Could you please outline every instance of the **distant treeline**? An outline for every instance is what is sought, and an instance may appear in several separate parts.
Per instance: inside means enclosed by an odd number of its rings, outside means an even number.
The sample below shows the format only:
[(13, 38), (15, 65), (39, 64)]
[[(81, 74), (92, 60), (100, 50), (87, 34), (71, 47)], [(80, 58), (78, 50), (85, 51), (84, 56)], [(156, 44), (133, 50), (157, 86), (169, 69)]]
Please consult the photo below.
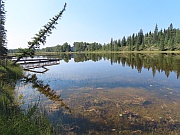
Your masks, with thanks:
[[(88, 51), (86, 52), (99, 51), (133, 51), (150, 50), (148, 51), (155, 50), (165, 51), (169, 50), (172, 51), (176, 50), (180, 50), (180, 30), (175, 28), (173, 28), (173, 24), (171, 23), (169, 27), (166, 29), (162, 30), (158, 30), (158, 25), (156, 24), (154, 31), (155, 32), (149, 32), (145, 34), (144, 34), (142, 28), (138, 33), (134, 33), (126, 38), (125, 36), (121, 39), (114, 40), (112, 37), (110, 43), (105, 44), (95, 43), (97, 42), (92, 43), (82, 42), (74, 42), (73, 45), (68, 44), (67, 42), (62, 45), (57, 45), (52, 47), (48, 47), (41, 49), (37, 50), (40, 52), (83, 52)], [(18, 49), (9, 49), (9, 52), (12, 53), (18, 52)]]

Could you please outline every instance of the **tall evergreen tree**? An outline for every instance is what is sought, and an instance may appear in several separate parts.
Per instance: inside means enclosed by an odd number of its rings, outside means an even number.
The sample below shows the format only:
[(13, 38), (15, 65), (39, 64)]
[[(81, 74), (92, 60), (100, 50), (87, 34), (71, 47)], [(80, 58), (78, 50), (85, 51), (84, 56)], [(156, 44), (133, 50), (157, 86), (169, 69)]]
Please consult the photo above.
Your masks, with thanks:
[(131, 43), (132, 45), (131, 50), (133, 50), (133, 45), (134, 47), (136, 43), (135, 39), (135, 35), (134, 32), (131, 39)]
[(110, 48), (110, 52), (111, 51), (115, 50), (113, 48), (113, 38), (111, 38)]
[(169, 38), (168, 34), (168, 30), (164, 29), (165, 42), (165, 45), (169, 44), (168, 43)]
[[(180, 30), (178, 28), (176, 31), (175, 42), (176, 46), (179, 46), (180, 46)], [(179, 48), (180, 48), (180, 47), (179, 47)]]
[(0, 0), (0, 56), (8, 55), (7, 54), (7, 48), (6, 43), (7, 45), (6, 41), (6, 37), (5, 22), (5, 14), (6, 12), (4, 6), (5, 8), (4, 1), (2, 0)]
[(118, 41), (116, 39), (114, 42), (114, 51), (118, 51)]
[(153, 44), (153, 35), (151, 31), (150, 30), (149, 35), (148, 41), (149, 47)]
[(158, 25), (156, 24), (153, 36), (153, 40), (154, 44), (156, 44), (157, 46), (158, 40)]
[(123, 46), (121, 47), (126, 46), (126, 40), (125, 35), (122, 39), (121, 46)]
[(163, 34), (162, 29), (159, 33), (159, 43), (160, 41), (159, 46), (159, 48), (162, 52), (164, 49), (164, 45), (165, 39), (164, 32)]
[(140, 44), (141, 46), (144, 42), (144, 38), (143, 31), (141, 28), (138, 34), (138, 37), (136, 46), (136, 50), (139, 51)]
[(118, 47), (121, 47), (121, 40), (119, 38), (117, 43)]
[(171, 23), (168, 29), (170, 32), (173, 30), (173, 24)]
[(131, 37), (130, 35), (127, 39), (127, 44), (129, 52), (130, 51), (132, 51), (132, 42), (131, 44), (132, 40), (131, 42)]
[(168, 43), (170, 50), (173, 50), (174, 49), (175, 37), (175, 30), (173, 28), (173, 24), (171, 23), (168, 29), (170, 36)]

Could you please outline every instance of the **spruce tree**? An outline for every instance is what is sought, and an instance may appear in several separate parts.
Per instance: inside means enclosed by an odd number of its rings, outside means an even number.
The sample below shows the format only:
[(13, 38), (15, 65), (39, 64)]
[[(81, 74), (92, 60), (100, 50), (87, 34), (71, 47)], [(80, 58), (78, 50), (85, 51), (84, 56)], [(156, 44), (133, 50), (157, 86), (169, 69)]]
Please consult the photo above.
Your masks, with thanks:
[(7, 44), (6, 40), (6, 36), (5, 23), (5, 18), (6, 20), (5, 16), (6, 12), (4, 6), (5, 8), (4, 1), (2, 0), (0, 0), (0, 56), (8, 55), (7, 54), (7, 48), (6, 44)]
[(144, 44), (148, 46), (148, 40), (149, 36), (147, 32), (144, 36)]
[(133, 52), (133, 47), (134, 47), (136, 43), (135, 39), (135, 35), (134, 32), (131, 39), (131, 43), (132, 45), (131, 49)]
[(144, 39), (143, 30), (141, 28), (138, 34), (137, 42), (136, 47), (136, 51), (140, 51), (139, 50), (140, 45), (143, 45), (144, 41)]
[(111, 38), (111, 43), (110, 44), (111, 48), (110, 46), (110, 51), (111, 51), (115, 50), (113, 48), (113, 38)]
[(178, 46), (179, 46), (180, 49), (180, 30), (178, 28), (176, 31), (175, 41), (175, 45)]
[(119, 38), (117, 43), (118, 47), (121, 47), (121, 40)]
[(148, 41), (149, 47), (153, 44), (153, 36), (151, 31), (150, 30), (149, 35)]
[(170, 37), (168, 43), (170, 50), (174, 50), (175, 36), (175, 30), (173, 28), (173, 24), (171, 23), (168, 29), (169, 33), (170, 33)]
[(153, 40), (154, 44), (156, 44), (157, 46), (158, 40), (158, 25), (156, 24), (153, 36)]
[(131, 42), (131, 37), (130, 35), (127, 39), (127, 43), (128, 49), (130, 52), (132, 49), (132, 42), (131, 44), (132, 40)]
[(41, 46), (39, 45), (42, 44), (44, 45), (46, 42), (47, 37), (51, 35), (49, 34), (52, 34), (52, 30), (56, 28), (55, 25), (59, 24), (57, 22), (61, 17), (63, 13), (66, 9), (66, 4), (67, 6), (66, 2), (62, 10), (56, 15), (51, 19), (50, 20), (47, 24), (42, 27), (44, 28), (39, 30), (41, 31), (37, 32), (39, 33), (34, 35), (36, 36), (32, 38), (32, 41), (28, 42), (28, 44), (29, 48), (23, 49), (21, 51), (22, 54), (19, 55), (17, 59), (14, 63), (15, 64), (21, 59), (24, 57), (34, 57), (36, 49), (37, 49)]
[(126, 46), (126, 40), (125, 35), (122, 39), (121, 46), (123, 46), (121, 47)]
[(164, 49), (165, 37), (163, 31), (162, 33), (162, 29), (159, 34), (159, 43), (160, 41), (159, 48), (162, 52)]

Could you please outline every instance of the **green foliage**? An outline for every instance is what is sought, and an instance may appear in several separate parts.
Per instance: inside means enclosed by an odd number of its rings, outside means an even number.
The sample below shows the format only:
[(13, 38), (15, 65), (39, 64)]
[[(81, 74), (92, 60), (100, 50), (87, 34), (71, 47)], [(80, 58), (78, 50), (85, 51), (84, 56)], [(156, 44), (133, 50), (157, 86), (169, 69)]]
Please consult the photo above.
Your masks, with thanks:
[[(67, 42), (62, 45), (57, 45), (53, 47), (48, 47), (41, 49), (38, 50), (38, 52), (89, 52), (104, 51), (108, 52), (127, 51), (138, 51), (147, 50), (154, 51), (161, 50), (159, 51), (176, 50), (180, 50), (180, 30), (178, 29), (173, 28), (172, 24), (166, 29), (158, 31), (158, 29), (157, 24), (156, 24), (154, 32), (157, 34), (152, 33), (151, 31), (144, 34), (142, 29), (136, 34), (134, 33), (126, 38), (124, 35), (122, 39), (115, 40), (111, 37), (110, 43), (105, 44), (105, 42), (103, 45), (99, 43), (95, 42), (94, 43), (82, 42), (74, 42), (72, 47)], [(9, 50), (9, 52), (11, 52), (16, 53), (20, 51), (16, 50)], [(28, 55), (32, 54), (30, 51)]]
[(158, 25), (156, 24), (153, 36), (153, 40), (155, 44), (158, 42)]
[(178, 29), (174, 29), (172, 24), (166, 29), (158, 31), (158, 27), (156, 23), (155, 29), (153, 34), (151, 31), (145, 34), (144, 34), (142, 29), (136, 34), (134, 33), (126, 38), (124, 35), (122, 39), (114, 40), (112, 37), (109, 43), (103, 45), (99, 43), (93, 42), (95, 43), (79, 42), (74, 42), (73, 47), (72, 47), (67, 43), (70, 46), (59, 45), (58, 45), (54, 47), (49, 47), (39, 50), (41, 52), (85, 52), (104, 51), (110, 51), (108, 52), (115, 51), (113, 52), (122, 51), (137, 51), (148, 50), (153, 51), (161, 50), (159, 51), (172, 50), (180, 50), (180, 30)]
[[(16, 64), (21, 58), (26, 57), (33, 57), (35, 53), (35, 50), (39, 48), (41, 44), (46, 44), (46, 38), (51, 34), (53, 29), (55, 29), (55, 25), (57, 24), (58, 19), (60, 19), (66, 7), (66, 2), (64, 8), (45, 25), (40, 29), (39, 33), (35, 35), (31, 42), (28, 42), (29, 48), (25, 49), (18, 48), (18, 50), (21, 54), (19, 55), (17, 60), (13, 63), (12, 61), (8, 61), (5, 59), (0, 60), (0, 134), (5, 135), (26, 135), (24, 134), (31, 135), (49, 135), (53, 134), (53, 128), (48, 119), (44, 111), (39, 108), (38, 104), (33, 105), (26, 110), (21, 110), (18, 103), (14, 99), (14, 91), (16, 81), (22, 77), (22, 70), (19, 64)], [(4, 2), (0, 0), (0, 56), (3, 56), (7, 54), (6, 43), (6, 31), (4, 27), (5, 23), (5, 19)], [(38, 90), (43, 94), (48, 94), (49, 98), (55, 101), (59, 101), (65, 108), (69, 109), (59, 96), (55, 95), (55, 92), (50, 89), (49, 85), (43, 85), (43, 82), (39, 81), (34, 76), (33, 87), (38, 87)]]
[(14, 63), (15, 65), (21, 58), (26, 57), (33, 57), (35, 53), (35, 50), (39, 48), (40, 48), (40, 44), (43, 44), (43, 46), (46, 42), (46, 38), (52, 34), (52, 30), (56, 28), (55, 25), (59, 24), (57, 22), (61, 17), (66, 8), (66, 4), (65, 2), (64, 8), (55, 16), (51, 19), (50, 18), (50, 22), (48, 22), (45, 26), (44, 24), (43, 28), (38, 32), (39, 33), (34, 35), (36, 36), (31, 39), (33, 40), (28, 42), (29, 48), (25, 49), (21, 49), (21, 53), (23, 53), (19, 55), (17, 59)]
[(159, 41), (160, 39), (159, 43), (160, 41), (159, 46), (159, 48), (162, 52), (164, 49), (165, 43), (164, 45), (165, 39), (163, 32), (162, 34), (162, 29), (159, 36)]
[[(113, 42), (115, 47), (116, 43), (118, 47), (118, 50), (126, 51), (127, 50), (132, 51), (137, 50), (135, 51), (148, 50), (162, 50), (160, 51), (169, 50), (179, 50), (180, 46), (180, 30), (178, 29), (173, 28), (173, 24), (171, 22), (170, 26), (166, 29), (158, 31), (158, 26), (156, 23), (155, 29), (153, 34), (151, 31), (145, 34), (143, 34), (143, 30), (141, 28), (140, 31), (136, 34), (134, 33), (126, 38), (125, 36), (121, 39), (123, 40), (118, 39), (118, 42)], [(112, 43), (112, 38), (110, 42), (111, 43), (106, 44), (102, 47), (107, 49), (105, 50), (107, 51), (116, 51), (110, 46)]]
[[(17, 101), (14, 98), (14, 90), (16, 81), (23, 77), (22, 76), (22, 70), (19, 64), (13, 65), (13, 61), (7, 61), (4, 59), (0, 61), (0, 134), (5, 135), (9, 135), (13, 134), (20, 135), (24, 134), (31, 135), (50, 135), (55, 134), (54, 129), (47, 117), (46, 113), (43, 108), (40, 108), (40, 103), (38, 100), (37, 104), (28, 107), (28, 109), (24, 110), (23, 110), (18, 107), (22, 104), (19, 100), (22, 98), (22, 94)], [(70, 111), (69, 107), (63, 102), (59, 95), (58, 94), (57, 96), (55, 91), (51, 90), (48, 84), (44, 85), (43, 82), (37, 79), (36, 75), (31, 75), (33, 76), (28, 76), (24, 77), (25, 84), (26, 83), (32, 83), (33, 88), (36, 88), (40, 93), (45, 95), (45, 96), (58, 104), (63, 107), (69, 110)]]
[(12, 61), (8, 61), (4, 59), (2, 60), (0, 60), (0, 77), (1, 81), (3, 81), (7, 83), (7, 84), (10, 83), (11, 83), (21, 78), (23, 74), (22, 71), (21, 67), (18, 65), (13, 65), (13, 62)]
[(42, 110), (38, 109), (36, 109), (38, 104), (28, 108), (26, 112), (24, 111), (20, 111), (18, 107), (10, 104), (8, 102), (8, 104), (0, 102), (0, 134), (3, 135), (42, 135), (51, 135), (53, 134), (53, 130), (52, 126), (49, 122), (44, 111), (43, 113)]
[(132, 49), (131, 37), (130, 35), (127, 39), (128, 52), (129, 51), (133, 50)]
[(15, 82), (21, 78), (22, 76), (22, 70), (20, 66), (21, 65), (13, 65), (13, 61), (7, 61), (4, 59), (0, 61), (0, 134), (3, 135), (14, 135), (12, 134), (21, 135), (26, 135), (24, 134), (31, 135), (35, 135), (44, 134), (48, 135), (52, 134), (52, 127), (45, 116), (45, 115), (40, 112), (41, 110), (36, 109), (37, 105), (28, 108), (27, 112), (20, 110), (14, 99), (14, 92)]
[(1, 98), (6, 99), (10, 102), (12, 103), (13, 101), (14, 93), (14, 89), (16, 81), (22, 77), (23, 75), (21, 67), (18, 65), (13, 65), (12, 61), (6, 61), (5, 59), (1, 59), (3, 60), (0, 60), (0, 102), (2, 102)]
[(125, 35), (122, 39), (121, 44), (122, 48), (124, 46), (126, 46), (126, 40)]
[(176, 31), (175, 42), (175, 46), (178, 47), (176, 48), (180, 50), (180, 30), (178, 28)]
[(94, 51), (101, 50), (102, 49), (102, 45), (98, 43), (94, 42), (95, 43), (80, 42), (74, 42), (74, 51), (76, 52), (91, 51), (91, 52)]

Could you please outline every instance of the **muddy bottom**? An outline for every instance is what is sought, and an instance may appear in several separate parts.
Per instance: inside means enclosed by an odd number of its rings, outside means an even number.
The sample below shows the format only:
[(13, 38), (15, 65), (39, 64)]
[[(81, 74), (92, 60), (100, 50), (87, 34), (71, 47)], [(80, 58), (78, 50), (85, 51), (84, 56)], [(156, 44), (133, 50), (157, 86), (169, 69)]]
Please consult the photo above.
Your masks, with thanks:
[(76, 90), (64, 92), (64, 96), (69, 94), (69, 96), (63, 100), (68, 104), (72, 111), (72, 115), (65, 111), (66, 112), (57, 111), (56, 109), (52, 110), (52, 115), (55, 120), (58, 116), (61, 120), (62, 124), (61, 131), (62, 129), (63, 134), (94, 134), (92, 135), (101, 134), (113, 134), (111, 135), (125, 134), (180, 134), (180, 99), (178, 93), (174, 90), (161, 90), (161, 92), (157, 91), (149, 91), (144, 89), (126, 88), (107, 89), (99, 88), (94, 89), (90, 88), (82, 88)]

